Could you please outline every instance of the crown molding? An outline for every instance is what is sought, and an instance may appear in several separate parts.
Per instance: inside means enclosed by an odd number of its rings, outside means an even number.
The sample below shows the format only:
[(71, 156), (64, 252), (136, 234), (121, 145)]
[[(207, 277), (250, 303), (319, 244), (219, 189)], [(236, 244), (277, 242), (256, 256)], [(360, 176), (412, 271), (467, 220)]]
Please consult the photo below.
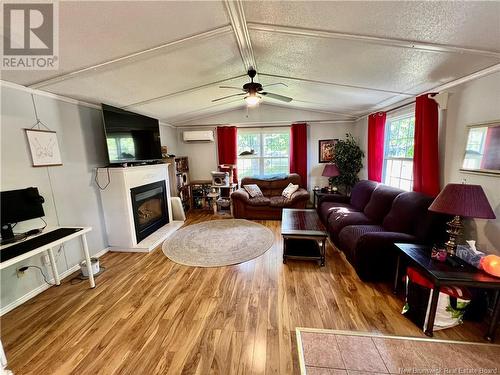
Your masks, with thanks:
[(277, 33), (297, 36), (330, 39), (347, 40), (373, 44), (389, 46), (401, 48), (419, 50), (427, 52), (440, 53), (473, 54), (500, 59), (500, 52), (487, 50), (467, 48), (451, 45), (442, 44), (401, 39), (396, 38), (378, 37), (366, 35), (338, 32), (296, 27), (274, 25), (252, 22), (248, 24), (248, 29), (252, 30)]
[(46, 91), (35, 89), (18, 84), (8, 81), (0, 80), (0, 87), (4, 87), (11, 88), (17, 90), (26, 92), (26, 93), (35, 95), (49, 98), (68, 103), (78, 105), (95, 109), (101, 110), (101, 106), (97, 104), (83, 101), (64, 96)]
[(207, 127), (229, 126), (228, 125), (244, 128), (245, 127), (255, 127), (257, 126), (264, 127), (268, 126), (273, 127), (286, 126), (290, 126), (294, 123), (321, 124), (336, 124), (355, 123), (354, 119), (349, 120), (329, 119), (324, 120), (303, 120), (289, 121), (285, 120), (275, 121), (267, 121), (247, 122), (217, 123), (206, 124), (180, 125), (175, 127), (178, 129), (189, 129)]
[(418, 96), (426, 93), (433, 92), (441, 92), (460, 85), (483, 77), (500, 71), (500, 63), (499, 63), (460, 78), (451, 81), (427, 90), (421, 92), (412, 96), (412, 97), (389, 104), (388, 105), (384, 105), (389, 99), (381, 102), (375, 105), (370, 111), (363, 114), (356, 119), (357, 121), (367, 116), (371, 113), (378, 111), (389, 111), (394, 108), (398, 106), (408, 104)]
[[(195, 116), (191, 118), (184, 119), (177, 121), (171, 121), (174, 127), (182, 127), (205, 126), (202, 124), (188, 124), (189, 122), (206, 119), (216, 116), (222, 115), (227, 113), (248, 108), (243, 102), (241, 105), (232, 109), (227, 109), (216, 112), (209, 114), (202, 114)], [(288, 110), (293, 110), (305, 112), (319, 113), (323, 114), (340, 116), (341, 114), (333, 112), (310, 109), (297, 107), (293, 107), (288, 105), (281, 105), (273, 103), (262, 103), (261, 106), (268, 107), (273, 107), (282, 108)], [(343, 122), (353, 122), (357, 120), (356, 117), (351, 115), (350, 118), (342, 119), (337, 118), (330, 120), (306, 120), (309, 122), (319, 122), (323, 121), (330, 122), (334, 121)], [(288, 120), (283, 121), (289, 124), (291, 122)], [(206, 126), (214, 126), (214, 124), (210, 124)], [(269, 121), (265, 121), (264, 123), (269, 123)], [(239, 123), (230, 123), (234, 125)], [(304, 119), (299, 121), (305, 121)], [(233, 101), (237, 102), (238, 100)], [(346, 116), (345, 114), (342, 116)], [(300, 120), (294, 121), (295, 122)]]

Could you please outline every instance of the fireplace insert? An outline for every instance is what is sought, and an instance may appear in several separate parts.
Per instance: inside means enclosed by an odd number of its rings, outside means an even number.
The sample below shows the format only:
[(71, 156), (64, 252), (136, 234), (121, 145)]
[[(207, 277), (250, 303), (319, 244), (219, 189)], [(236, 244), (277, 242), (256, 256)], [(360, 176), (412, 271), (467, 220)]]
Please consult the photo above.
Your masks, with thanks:
[(155, 231), (169, 222), (166, 189), (164, 180), (149, 184), (144, 185), (131, 189), (131, 196), (137, 243), (138, 243)]

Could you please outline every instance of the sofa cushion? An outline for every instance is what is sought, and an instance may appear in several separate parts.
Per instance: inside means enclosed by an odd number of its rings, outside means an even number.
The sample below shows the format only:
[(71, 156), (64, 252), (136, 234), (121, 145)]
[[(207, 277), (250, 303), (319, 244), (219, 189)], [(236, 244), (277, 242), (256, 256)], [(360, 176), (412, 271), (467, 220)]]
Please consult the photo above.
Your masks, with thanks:
[(258, 197), (251, 198), (248, 200), (248, 204), (252, 206), (269, 206), (270, 204), (270, 199), (267, 197), (262, 196), (258, 196)]
[(322, 202), (319, 207), (317, 211), (320, 218), (323, 223), (326, 224), (331, 213), (332, 213), (340, 209), (352, 209), (351, 205), (347, 203), (329, 202)]
[(416, 226), (423, 225), (422, 219), (427, 216), (427, 210), (433, 200), (432, 198), (417, 192), (405, 192), (398, 195), (393, 201), (391, 209), (384, 219), (382, 225), (387, 231), (400, 232), (411, 234), (415, 234)]
[(290, 199), (293, 193), (294, 193), (299, 189), (299, 185), (295, 185), (291, 183), (283, 190), (282, 194), (285, 198)]
[(333, 211), (330, 215), (328, 219), (327, 229), (331, 237), (335, 244), (339, 244), (339, 234), (344, 227), (351, 225), (371, 225), (375, 223), (370, 220), (363, 212), (358, 211), (353, 208), (340, 208), (340, 209)]
[(351, 191), (351, 198), (350, 202), (353, 207), (362, 212), (370, 200), (372, 194), (376, 187), (377, 187), (378, 183), (370, 180), (362, 180), (355, 184)]
[(371, 196), (370, 200), (364, 209), (364, 212), (368, 218), (369, 218), (375, 223), (382, 223), (384, 218), (390, 210), (392, 205), (393, 200), (400, 194), (405, 191), (389, 186), (380, 184), (376, 187)]
[(343, 228), (339, 234), (339, 242), (340, 246), (346, 255), (348, 259), (352, 261), (354, 259), (356, 246), (359, 240), (364, 234), (372, 232), (384, 232), (385, 230), (382, 226), (378, 225), (351, 225)]
[(263, 194), (261, 190), (257, 184), (245, 184), (247, 185), (243, 185), (243, 187), (248, 193), (252, 198), (257, 197), (262, 197), (263, 195)]
[(267, 178), (249, 177), (242, 178), (241, 185), (242, 186), (250, 184), (254, 184), (258, 185), (262, 192), (264, 196), (280, 196), (285, 188), (291, 183), (295, 185), (300, 185), (300, 175), (293, 173), (289, 175), (284, 175), (271, 177)]
[(291, 200), (283, 196), (272, 196), (270, 197), (269, 198), (271, 207), (285, 207), (289, 204)]

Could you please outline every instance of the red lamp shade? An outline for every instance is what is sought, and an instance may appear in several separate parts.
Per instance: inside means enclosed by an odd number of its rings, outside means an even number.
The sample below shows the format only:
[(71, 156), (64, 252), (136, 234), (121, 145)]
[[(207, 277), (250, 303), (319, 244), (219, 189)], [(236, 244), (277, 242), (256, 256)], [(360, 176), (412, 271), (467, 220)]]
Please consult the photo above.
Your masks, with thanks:
[(482, 258), (480, 262), (481, 268), (486, 272), (497, 277), (500, 277), (500, 256), (494, 255), (489, 255), (487, 256)]
[(447, 184), (435, 199), (429, 208), (430, 211), (457, 216), (488, 219), (495, 219), (496, 217), (481, 186), (480, 185), (460, 184)]
[(334, 164), (327, 164), (324, 169), (322, 173), (322, 176), (327, 177), (335, 177), (340, 175), (340, 173), (336, 165)]

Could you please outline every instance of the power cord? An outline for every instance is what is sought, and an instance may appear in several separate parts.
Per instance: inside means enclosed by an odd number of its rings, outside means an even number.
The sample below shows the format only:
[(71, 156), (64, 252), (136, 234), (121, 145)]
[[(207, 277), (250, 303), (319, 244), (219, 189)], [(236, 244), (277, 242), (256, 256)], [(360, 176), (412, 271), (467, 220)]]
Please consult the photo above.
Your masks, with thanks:
[(29, 268), (35, 268), (39, 270), (45, 282), (49, 285), (53, 286), (54, 284), (48, 281), (48, 280), (43, 271), (41, 267), (34, 265), (29, 265), (19, 268), (19, 272), (24, 272)]
[(110, 174), (109, 167), (105, 167), (107, 172), (107, 183), (102, 187), (99, 182), (98, 177), (99, 168), (100, 169), (103, 167), (97, 167), (96, 169), (95, 176), (94, 180), (100, 190), (104, 190), (109, 186), (110, 182)]

